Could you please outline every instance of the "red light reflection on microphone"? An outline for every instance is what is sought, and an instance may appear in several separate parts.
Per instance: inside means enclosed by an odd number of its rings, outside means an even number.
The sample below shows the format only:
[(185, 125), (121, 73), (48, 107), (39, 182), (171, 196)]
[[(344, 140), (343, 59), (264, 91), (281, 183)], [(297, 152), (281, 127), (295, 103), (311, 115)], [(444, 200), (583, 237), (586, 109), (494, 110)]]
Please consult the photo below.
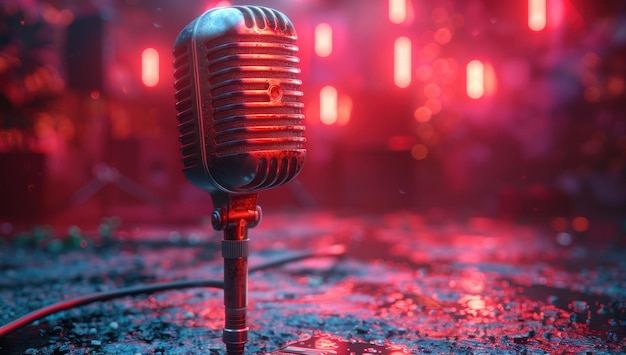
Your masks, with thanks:
[(153, 87), (157, 85), (159, 81), (159, 53), (153, 48), (146, 48), (142, 53), (142, 82), (145, 86), (149, 87)]

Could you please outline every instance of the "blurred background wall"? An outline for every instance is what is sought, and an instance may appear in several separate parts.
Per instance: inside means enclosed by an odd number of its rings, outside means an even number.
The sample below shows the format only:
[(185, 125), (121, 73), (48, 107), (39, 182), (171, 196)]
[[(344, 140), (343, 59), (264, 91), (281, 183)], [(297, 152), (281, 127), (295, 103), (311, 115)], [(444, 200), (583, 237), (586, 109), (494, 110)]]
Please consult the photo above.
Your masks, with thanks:
[(553, 220), (557, 218), (605, 218), (625, 226), (626, 188), (626, 2), (616, 1), (570, 0), (441, 0), (367, 0), (359, 1), (301, 0), (260, 1), (122, 0), (0, 0), (0, 221), (24, 223), (89, 222), (113, 214), (127, 220), (151, 222), (190, 222), (211, 215), (210, 196), (189, 184), (182, 175), (175, 118), (172, 71), (172, 44), (180, 29), (204, 11), (217, 6), (250, 4), (270, 6), (284, 12), (294, 23), (298, 33), (305, 94), (308, 160), (298, 181), (261, 194), (260, 202), (266, 211), (320, 210), (366, 212), (413, 210), (436, 218), (486, 216), (518, 221)]

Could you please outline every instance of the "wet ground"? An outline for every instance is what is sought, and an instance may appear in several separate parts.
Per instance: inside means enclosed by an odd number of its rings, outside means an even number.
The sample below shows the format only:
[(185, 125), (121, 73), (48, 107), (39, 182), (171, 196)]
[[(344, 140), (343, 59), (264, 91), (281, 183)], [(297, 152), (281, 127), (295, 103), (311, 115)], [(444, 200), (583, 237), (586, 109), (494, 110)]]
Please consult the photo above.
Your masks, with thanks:
[[(522, 225), (477, 218), (461, 221), (432, 221), (408, 212), (382, 215), (337, 217), (329, 214), (269, 215), (250, 234), (252, 245), (251, 266), (339, 243), (346, 246), (346, 253), (342, 258), (328, 257), (303, 260), (250, 274), (248, 319), (251, 330), (248, 353), (304, 353), (303, 349), (318, 348), (329, 354), (399, 354), (403, 353), (464, 354), (603, 354), (626, 353), (626, 246), (623, 228), (597, 226), (593, 220), (584, 232), (556, 228), (550, 222)], [(178, 227), (127, 225), (111, 218), (94, 230), (38, 228), (21, 234), (6, 233), (0, 244), (0, 325), (38, 308), (89, 293), (140, 284), (187, 279), (221, 279), (220, 234), (203, 225)], [(99, 302), (54, 314), (0, 339), (0, 354), (81, 354), (85, 353), (142, 354), (183, 354), (222, 353), (221, 330), (223, 323), (222, 293), (217, 289), (198, 288), (171, 291)]]

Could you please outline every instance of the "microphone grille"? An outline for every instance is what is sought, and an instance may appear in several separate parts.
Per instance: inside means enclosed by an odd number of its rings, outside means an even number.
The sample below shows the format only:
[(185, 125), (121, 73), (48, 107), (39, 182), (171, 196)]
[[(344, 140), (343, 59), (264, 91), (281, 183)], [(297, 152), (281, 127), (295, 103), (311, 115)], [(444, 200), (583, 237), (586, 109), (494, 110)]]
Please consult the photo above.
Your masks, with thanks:
[(283, 35), (291, 23), (281, 13), (264, 7), (246, 6), (235, 6), (243, 15), (245, 26), (251, 29), (250, 33), (239, 33), (217, 37), (206, 42), (206, 76), (202, 83), (208, 85), (212, 113), (214, 136), (214, 152), (217, 157), (244, 152), (275, 150), (296, 150), (302, 148), (304, 127), (302, 123), (303, 118), (300, 86), (297, 50), (294, 37)]
[(187, 176), (198, 181), (202, 180), (200, 175), (205, 174), (221, 189), (234, 192), (251, 192), (280, 185), (294, 178), (301, 169), (306, 154), (303, 122), (304, 118), (298, 52), (295, 42), (297, 38), (291, 21), (279, 11), (259, 6), (234, 6), (211, 10), (199, 17), (181, 32), (174, 49), (175, 82), (177, 115), (184, 169)]

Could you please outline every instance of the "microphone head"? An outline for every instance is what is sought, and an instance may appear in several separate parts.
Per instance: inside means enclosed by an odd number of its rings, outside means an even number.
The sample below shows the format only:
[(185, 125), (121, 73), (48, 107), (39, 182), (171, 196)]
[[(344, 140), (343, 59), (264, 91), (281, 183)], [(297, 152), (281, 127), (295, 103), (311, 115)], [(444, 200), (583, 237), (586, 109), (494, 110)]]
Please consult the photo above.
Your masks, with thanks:
[(211, 193), (224, 192), (229, 194), (252, 193), (284, 184), (294, 178), (301, 170), (305, 157), (302, 93), (301, 89), (298, 48), (295, 44), (297, 36), (291, 21), (281, 12), (261, 6), (232, 6), (209, 10), (188, 24), (179, 34), (174, 45), (174, 67), (176, 108), (184, 174), (195, 185)]

